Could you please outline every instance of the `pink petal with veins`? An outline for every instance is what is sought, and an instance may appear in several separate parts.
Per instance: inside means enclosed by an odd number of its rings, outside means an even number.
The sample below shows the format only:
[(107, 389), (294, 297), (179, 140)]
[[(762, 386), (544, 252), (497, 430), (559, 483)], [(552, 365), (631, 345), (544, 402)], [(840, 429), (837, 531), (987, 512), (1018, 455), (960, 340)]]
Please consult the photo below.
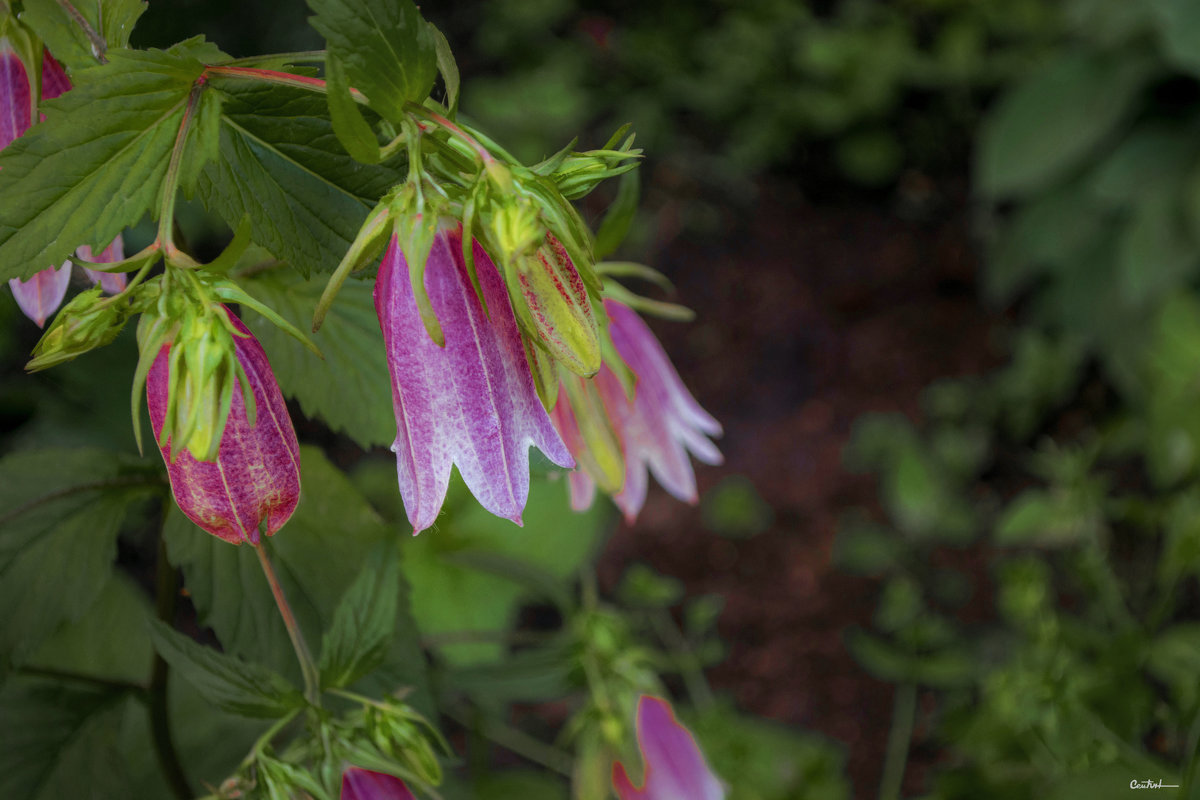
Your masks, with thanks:
[[(177, 504), (192, 521), (211, 534), (235, 544), (260, 542), (259, 526), (265, 519), (268, 536), (282, 527), (294, 512), (300, 497), (300, 461), (298, 443), (284, 400), (262, 347), (242, 323), (226, 310), (234, 327), (246, 336), (233, 336), (236, 353), (250, 383), (256, 406), (256, 426), (249, 425), (239, 379), (235, 380), (231, 406), (215, 462), (198, 462), (186, 448), (177, 454), (172, 464), (170, 457), (170, 440), (160, 447)], [(157, 441), (169, 401), (169, 345), (165, 345), (157, 357), (147, 377), (147, 399), (152, 427)]]
[(613, 771), (614, 788), (620, 800), (724, 800), (725, 789), (710, 769), (690, 732), (677, 721), (670, 704), (659, 698), (643, 695), (639, 700), (637, 715), (637, 737), (644, 764), (644, 781), (641, 787), (635, 787), (622, 764), (615, 764)]
[(575, 465), (537, 396), (511, 305), (501, 277), (482, 247), (473, 242), (476, 274), (491, 317), (486, 314), (472, 286), (463, 260), (460, 230), (440, 230), (436, 236), (425, 267), (425, 288), (446, 340), (440, 348), (430, 338), (418, 312), (406, 261), (394, 238), (379, 268), (374, 296), (385, 343), (397, 422), (396, 454), (399, 485), (407, 515), (416, 533), (432, 525), (444, 501), (452, 465), (456, 465), (468, 488), (489, 512), (520, 523), (529, 488), (528, 447), (535, 445), (560, 467)]

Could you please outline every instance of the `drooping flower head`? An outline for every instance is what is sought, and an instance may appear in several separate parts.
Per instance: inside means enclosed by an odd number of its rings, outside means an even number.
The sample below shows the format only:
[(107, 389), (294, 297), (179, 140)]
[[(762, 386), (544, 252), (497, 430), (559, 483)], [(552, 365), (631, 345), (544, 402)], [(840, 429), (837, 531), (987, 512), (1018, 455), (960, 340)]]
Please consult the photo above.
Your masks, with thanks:
[[(32, 87), (26, 68), (8, 38), (0, 38), (0, 149), (5, 148), (31, 126), (35, 107)], [(70, 280), (71, 266), (69, 261), (58, 267), (49, 266), (23, 281), (15, 278), (9, 280), (9, 285), (17, 302), (23, 313), (41, 327), (63, 302)], [(63, 69), (46, 51), (43, 56), (42, 75), (42, 99), (54, 98), (68, 90), (70, 83)]]
[(643, 758), (644, 777), (641, 787), (635, 787), (622, 763), (613, 764), (613, 787), (621, 800), (725, 800), (725, 790), (706, 762), (703, 754), (689, 731), (677, 721), (669, 703), (659, 698), (642, 694), (638, 703), (636, 724), (638, 745)]
[(172, 454), (172, 441), (160, 440), (172, 390), (170, 344), (163, 346), (150, 369), (146, 384), (147, 401), (153, 430), (168, 471), (174, 497), (181, 510), (201, 528), (233, 544), (258, 543), (260, 526), (263, 522), (268, 536), (283, 526), (295, 510), (300, 495), (300, 466), (298, 442), (284, 400), (262, 347), (245, 326), (221, 305), (218, 312), (227, 316), (237, 334), (233, 338), (236, 357), (243, 368), (255, 403), (254, 425), (248, 417), (240, 378), (236, 379), (228, 415), (214, 461), (199, 461), (186, 447)]
[(413, 795), (402, 780), (392, 775), (350, 766), (343, 772), (340, 796), (340, 800), (415, 800)]
[[(720, 464), (723, 457), (708, 437), (720, 435), (721, 425), (696, 402), (681, 380), (662, 347), (644, 321), (627, 305), (605, 298), (604, 309), (609, 318), (609, 332), (616, 351), (636, 379), (632, 400), (614, 371), (606, 363), (592, 381), (620, 445), (624, 463), (624, 477), (612, 497), (630, 523), (636, 518), (646, 499), (649, 471), (673, 497), (692, 504), (698, 500), (695, 476), (688, 453), (707, 464)], [(601, 482), (595, 469), (587, 469), (572, 478), (572, 497), (576, 506), (591, 494), (590, 482)], [(598, 448), (564, 432), (573, 453), (585, 468), (593, 461)], [(565, 413), (555, 417), (568, 423)], [(594, 457), (582, 455), (585, 447)], [(577, 407), (575, 417), (584, 416)]]
[(535, 445), (560, 467), (575, 465), (538, 398), (508, 294), (493, 262), (477, 243), (472, 243), (474, 266), (486, 312), (477, 295), (463, 255), (461, 229), (438, 228), (424, 268), (424, 288), (445, 340), (443, 347), (432, 341), (422, 318), (404, 254), (394, 237), (383, 258), (374, 289), (375, 304), (383, 333), (397, 421), (396, 455), (399, 485), (407, 515), (416, 533), (432, 525), (444, 501), (452, 466), (456, 465), (468, 488), (488, 511), (520, 523), (529, 488), (528, 447)]

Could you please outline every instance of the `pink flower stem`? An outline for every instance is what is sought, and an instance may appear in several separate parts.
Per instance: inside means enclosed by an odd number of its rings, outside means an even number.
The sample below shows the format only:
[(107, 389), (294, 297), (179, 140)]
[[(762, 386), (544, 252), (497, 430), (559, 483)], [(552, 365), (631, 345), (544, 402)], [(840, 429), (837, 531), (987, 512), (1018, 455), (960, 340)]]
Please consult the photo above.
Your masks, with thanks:
[(306, 699), (314, 706), (319, 706), (320, 687), (319, 672), (290, 605), (275, 572), (265, 548), (265, 536), (253, 546), (257, 554), (264, 574), (270, 587), (295, 651), (304, 678)]

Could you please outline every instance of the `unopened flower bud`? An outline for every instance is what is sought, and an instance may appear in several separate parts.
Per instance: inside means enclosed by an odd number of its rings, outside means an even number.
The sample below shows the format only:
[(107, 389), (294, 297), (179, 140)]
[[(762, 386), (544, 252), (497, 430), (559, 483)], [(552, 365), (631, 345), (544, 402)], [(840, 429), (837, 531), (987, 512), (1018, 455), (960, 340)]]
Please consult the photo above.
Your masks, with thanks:
[(395, 776), (357, 767), (348, 767), (344, 773), (341, 787), (340, 800), (416, 800), (403, 781)]
[(110, 343), (114, 340), (128, 319), (127, 306), (100, 299), (101, 287), (96, 287), (79, 294), (59, 312), (53, 323), (34, 349), (34, 357), (27, 365), (27, 370), (34, 371), (45, 369), (70, 360), (81, 354)]
[(516, 261), (516, 278), (519, 285), (521, 298), (529, 312), (528, 319), (534, 326), (536, 334), (547, 351), (574, 373), (588, 378), (597, 372), (601, 363), (601, 352), (599, 330), (585, 284), (562, 244), (553, 234), (547, 232), (538, 250)]
[[(215, 311), (226, 317), (236, 334), (232, 336), (233, 355), (242, 370), (229, 372), (229, 413), (223, 427), (211, 427), (205, 435), (217, 437), (219, 442), (214, 461), (200, 461), (188, 449), (180, 448), (163, 432), (172, 401), (185, 403), (175, 414), (180, 419), (193, 414), (211, 426), (215, 408), (220, 404), (218, 390), (199, 379), (207, 372), (210, 378), (223, 370), (217, 345), (206, 338), (212, 331), (195, 322), (189, 334), (182, 330), (174, 343), (163, 346), (149, 371), (146, 388), (151, 423), (166, 465), (175, 499), (181, 510), (201, 528), (236, 545), (246, 540), (257, 545), (261, 524), (269, 536), (285, 524), (298, 504), (300, 489), (300, 464), (298, 443), (281, 393), (263, 349), (247, 328), (221, 305)], [(244, 395), (248, 392), (256, 409), (255, 420), (250, 420)], [(176, 373), (178, 369), (191, 370), (181, 382)], [(192, 393), (191, 397), (171, 397), (173, 389), (176, 395)], [(178, 360), (174, 355), (180, 351), (188, 351)]]

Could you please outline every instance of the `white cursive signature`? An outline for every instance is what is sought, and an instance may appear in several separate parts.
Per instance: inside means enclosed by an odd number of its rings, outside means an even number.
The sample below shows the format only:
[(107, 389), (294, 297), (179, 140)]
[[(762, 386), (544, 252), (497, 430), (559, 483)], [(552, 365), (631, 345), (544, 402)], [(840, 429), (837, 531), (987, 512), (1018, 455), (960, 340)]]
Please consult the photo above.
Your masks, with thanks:
[(1164, 784), (1162, 779), (1156, 780), (1151, 779), (1141, 780), (1134, 779), (1130, 781), (1129, 789), (1150, 789), (1173, 788), (1179, 788), (1179, 785), (1168, 784)]

